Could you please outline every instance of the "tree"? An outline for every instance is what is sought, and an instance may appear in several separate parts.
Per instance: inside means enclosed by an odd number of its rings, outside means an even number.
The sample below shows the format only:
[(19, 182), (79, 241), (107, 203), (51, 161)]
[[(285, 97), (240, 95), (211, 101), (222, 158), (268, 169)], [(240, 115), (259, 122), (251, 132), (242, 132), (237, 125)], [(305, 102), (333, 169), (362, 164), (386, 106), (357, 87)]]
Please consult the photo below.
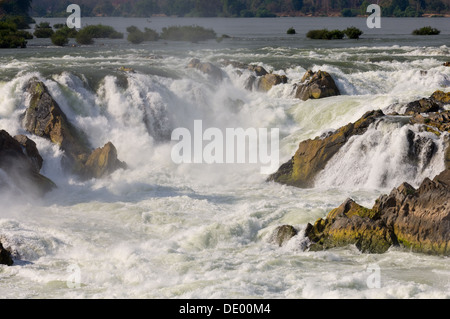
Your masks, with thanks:
[(303, 5), (303, 0), (292, 0), (292, 4), (295, 11), (300, 11), (302, 9)]

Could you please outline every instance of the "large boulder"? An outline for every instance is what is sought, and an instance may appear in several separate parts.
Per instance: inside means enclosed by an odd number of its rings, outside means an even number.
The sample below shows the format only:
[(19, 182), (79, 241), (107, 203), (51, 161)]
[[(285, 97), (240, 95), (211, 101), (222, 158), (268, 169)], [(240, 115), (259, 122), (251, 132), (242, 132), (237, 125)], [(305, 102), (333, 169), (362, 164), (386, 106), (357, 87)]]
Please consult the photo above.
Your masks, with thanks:
[(1, 264), (9, 266), (13, 265), (13, 260), (9, 251), (3, 247), (2, 243), (0, 241), (0, 264)]
[(319, 137), (302, 141), (293, 157), (286, 163), (281, 166), (277, 172), (269, 176), (268, 181), (274, 181), (280, 183), (304, 188), (313, 187), (315, 176), (322, 170), (323, 170), (328, 162), (352, 136), (365, 133), (370, 124), (374, 123), (378, 119), (385, 115), (381, 110), (367, 112), (361, 119), (354, 123), (351, 123), (339, 129), (333, 133), (323, 138)]
[[(9, 133), (4, 130), (0, 130), (0, 169), (2, 169), (8, 177), (8, 181), (3, 181), (3, 184), (11, 183), (16, 187), (22, 191), (29, 194), (41, 196), (57, 186), (50, 180), (39, 173), (42, 163), (42, 158), (36, 148), (35, 143), (27, 138), (19, 136), (15, 140)], [(18, 140), (25, 142), (25, 146), (23, 146)]]
[(270, 241), (275, 243), (279, 246), (281, 247), (282, 246), (293, 237), (297, 235), (299, 233), (298, 232), (293, 226), (289, 225), (281, 225), (283, 226), (278, 226), (273, 232), (270, 238)]
[(308, 224), (306, 230), (306, 235), (312, 242), (310, 249), (315, 250), (325, 249), (353, 244), (363, 252), (376, 253), (382, 253), (394, 245), (402, 246), (416, 252), (443, 255), (450, 255), (450, 169), (446, 170), (432, 180), (426, 178), (417, 189), (406, 183), (394, 188), (389, 195), (383, 195), (378, 198), (372, 209), (368, 209), (357, 204), (351, 199), (346, 200), (341, 206), (330, 212), (326, 218), (317, 220), (314, 225)]
[(87, 160), (84, 166), (84, 170), (82, 174), (88, 178), (94, 177), (95, 178), (100, 178), (106, 176), (110, 174), (119, 168), (126, 169), (126, 164), (118, 159), (117, 155), (117, 151), (114, 145), (109, 141), (104, 147), (95, 149), (91, 154)]
[(223, 74), (221, 69), (213, 64), (209, 62), (202, 62), (198, 59), (192, 59), (188, 64), (188, 68), (193, 68), (198, 70), (206, 74), (216, 81), (222, 81), (223, 79)]
[(340, 95), (340, 92), (335, 83), (335, 82), (329, 73), (320, 70), (315, 72), (308, 70), (302, 78), (301, 83), (297, 84), (296, 92), (295, 97), (305, 101), (309, 99), (318, 99), (333, 96)]
[[(58, 145), (64, 152), (63, 164), (64, 168), (84, 179), (100, 177), (110, 173), (116, 169), (123, 168), (125, 165), (117, 159), (117, 151), (111, 143), (107, 143), (104, 148), (105, 149), (107, 161), (103, 161), (105, 154), (97, 149), (93, 151), (84, 132), (80, 131), (71, 124), (57, 102), (53, 99), (44, 83), (34, 77), (25, 88), (30, 96), (30, 104), (23, 116), (22, 124), (27, 131), (38, 136), (45, 138)], [(101, 159), (94, 160), (99, 154), (103, 154)]]
[(258, 88), (260, 91), (264, 91), (266, 92), (268, 91), (274, 86), (287, 83), (288, 79), (285, 75), (281, 75), (270, 73), (259, 77)]

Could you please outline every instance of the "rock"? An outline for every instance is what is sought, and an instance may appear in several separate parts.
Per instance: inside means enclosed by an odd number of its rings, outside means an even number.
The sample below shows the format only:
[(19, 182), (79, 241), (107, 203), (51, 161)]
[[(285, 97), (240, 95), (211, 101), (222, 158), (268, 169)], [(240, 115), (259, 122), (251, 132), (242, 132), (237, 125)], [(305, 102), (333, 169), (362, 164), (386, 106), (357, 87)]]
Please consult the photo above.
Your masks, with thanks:
[[(411, 117), (410, 122), (412, 124), (422, 124), (426, 126), (426, 130), (430, 131), (438, 135), (439, 135), (443, 132), (450, 132), (450, 110), (446, 110), (440, 112), (430, 113), (425, 116), (421, 114), (415, 114)], [(432, 127), (438, 130), (431, 130)]]
[(340, 92), (335, 83), (335, 82), (329, 73), (323, 71), (319, 71), (315, 72), (308, 70), (303, 77), (300, 84), (297, 84), (297, 88), (296, 90), (295, 97), (301, 99), (305, 101), (311, 98), (316, 99), (339, 95), (340, 95)]
[(254, 65), (249, 65), (248, 68), (248, 70), (255, 72), (256, 76), (261, 77), (259, 76), (264, 76), (268, 74), (269, 74), (262, 66)]
[(246, 80), (244, 84), (244, 87), (246, 90), (253, 91), (254, 86), (257, 79), (257, 77), (253, 75), (250, 75)]
[(430, 98), (434, 100), (436, 103), (440, 104), (441, 107), (446, 104), (450, 104), (450, 92), (444, 93), (443, 91), (437, 90), (432, 94)]
[(43, 163), (43, 159), (40, 154), (38, 150), (35, 142), (24, 135), (16, 135), (18, 136), (14, 136), (14, 139), (20, 143), (24, 148), (26, 154), (30, 160), (32, 165), (33, 165), (35, 170), (39, 172), (42, 167)]
[(294, 156), (288, 162), (283, 164), (277, 172), (269, 176), (268, 181), (274, 181), (280, 183), (304, 188), (313, 187), (315, 177), (320, 171), (324, 169), (327, 163), (352, 136), (365, 133), (370, 124), (374, 123), (378, 119), (384, 116), (383, 112), (379, 110), (377, 111), (370, 111), (363, 115), (361, 119), (354, 123), (351, 123), (339, 129), (333, 133), (323, 138), (317, 137), (314, 139), (309, 139), (301, 142)]
[(352, 199), (347, 199), (343, 204), (329, 213), (326, 219), (318, 219), (314, 225), (308, 224), (304, 234), (314, 243), (310, 247), (310, 251), (315, 251), (344, 246), (349, 245), (355, 245), (361, 252), (378, 253), (385, 253), (395, 242), (395, 238), (390, 230), (389, 230), (381, 219), (377, 211), (365, 208), (357, 204)]
[(271, 74), (267, 74), (259, 78), (258, 89), (261, 91), (269, 91), (273, 86), (285, 83), (287, 83), (288, 79), (285, 75)]
[(13, 265), (13, 260), (9, 251), (3, 247), (2, 243), (0, 241), (0, 264), (11, 266)]
[(443, 65), (449, 67), (450, 65), (450, 61), (448, 62), (443, 63)]
[(45, 85), (39, 80), (34, 78), (27, 84), (27, 91), (30, 95), (30, 105), (23, 116), (23, 126), (28, 132), (47, 139), (56, 144), (64, 151), (63, 166), (66, 169), (84, 179), (88, 179), (98, 177), (102, 177), (111, 172), (116, 168), (121, 168), (126, 165), (117, 159), (117, 152), (114, 146), (110, 143), (106, 144), (104, 148), (93, 150), (90, 146), (84, 133), (76, 129), (69, 121), (55, 100), (53, 99)]
[(365, 208), (357, 204), (351, 199), (346, 200), (341, 206), (329, 213), (325, 220), (320, 218), (314, 225), (308, 224), (305, 235), (313, 242), (309, 249), (318, 250), (354, 244), (363, 252), (376, 253), (382, 253), (392, 246), (402, 246), (416, 252), (450, 256), (450, 169), (446, 170), (432, 180), (426, 178), (417, 190), (405, 182), (395, 189), (388, 195), (383, 195), (378, 198), (372, 209)]
[(193, 59), (188, 63), (188, 68), (194, 68), (206, 74), (212, 78), (217, 81), (222, 81), (223, 79), (223, 75), (222, 70), (213, 64), (208, 62), (202, 62), (198, 59)]
[[(10, 180), (17, 188), (26, 193), (34, 195), (41, 196), (57, 186), (50, 180), (39, 173), (42, 162), (38, 163), (42, 159), (37, 150), (34, 142), (26, 138), (29, 150), (24, 147), (6, 131), (2, 130), (0, 132), (0, 167), (7, 175)], [(25, 141), (25, 139), (19, 136), (19, 140)]]
[(126, 164), (120, 161), (117, 157), (117, 150), (111, 142), (109, 142), (102, 148), (98, 148), (93, 151), (87, 160), (84, 166), (84, 172), (81, 174), (87, 178), (100, 178), (106, 176), (110, 174), (116, 170), (121, 168), (126, 169)]
[(282, 245), (288, 241), (293, 237), (297, 235), (297, 231), (293, 226), (287, 225), (281, 225), (283, 226), (278, 226), (274, 231), (271, 237), (270, 241), (274, 242), (281, 247)]
[(32, 79), (27, 86), (27, 92), (31, 95), (30, 104), (25, 113), (23, 119), (23, 126), (28, 132), (47, 139), (58, 145), (64, 150), (69, 162), (68, 166), (77, 165), (79, 161), (84, 159), (91, 151), (84, 136), (71, 125), (57, 103), (51, 96), (46, 87), (42, 82), (36, 79)]
[(404, 113), (406, 115), (412, 115), (416, 114), (425, 113), (436, 112), (440, 110), (440, 105), (433, 100), (435, 99), (428, 98), (424, 98), (419, 100), (411, 102), (406, 105), (406, 109)]

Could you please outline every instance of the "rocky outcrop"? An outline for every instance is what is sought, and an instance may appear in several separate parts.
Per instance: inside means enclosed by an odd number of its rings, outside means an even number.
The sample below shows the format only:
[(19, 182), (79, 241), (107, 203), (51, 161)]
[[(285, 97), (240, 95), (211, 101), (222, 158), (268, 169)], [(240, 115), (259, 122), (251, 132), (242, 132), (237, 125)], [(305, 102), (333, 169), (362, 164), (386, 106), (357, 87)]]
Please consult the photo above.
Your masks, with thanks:
[(381, 110), (367, 112), (359, 121), (351, 123), (339, 129), (333, 133), (325, 137), (317, 137), (314, 139), (309, 139), (301, 142), (295, 154), (288, 162), (283, 164), (276, 173), (269, 176), (268, 181), (274, 181), (280, 183), (304, 188), (313, 186), (315, 176), (322, 170), (323, 170), (328, 162), (352, 136), (365, 133), (370, 124), (374, 123), (378, 119), (385, 115)]
[(372, 209), (365, 208), (357, 204), (351, 199), (346, 200), (340, 207), (330, 212), (326, 218), (317, 220), (314, 225), (308, 224), (305, 235), (312, 241), (311, 250), (319, 250), (354, 244), (363, 252), (376, 253), (382, 253), (388, 250), (393, 245), (403, 246), (413, 251), (431, 254), (450, 255), (450, 169), (446, 170), (432, 180), (426, 178), (417, 190), (407, 183), (405, 183), (396, 188), (388, 195), (383, 195), (378, 198)]
[[(39, 173), (42, 166), (42, 158), (37, 150), (35, 143), (27, 138), (22, 136), (13, 137), (7, 132), (1, 129), (0, 134), (0, 168), (4, 171), (8, 178), (8, 181), (3, 181), (3, 184), (12, 184), (25, 193), (39, 196), (44, 194), (53, 189), (56, 185), (50, 180)], [(23, 146), (19, 141), (24, 142)]]
[(282, 246), (293, 237), (297, 235), (299, 233), (298, 232), (293, 226), (289, 225), (281, 225), (283, 226), (278, 226), (274, 231), (271, 236), (270, 241), (275, 243), (280, 247)]
[(0, 241), (0, 264), (11, 266), (13, 265), (13, 260), (9, 251), (3, 247), (2, 243)]
[(87, 160), (84, 166), (83, 170), (82, 175), (88, 178), (92, 177), (96, 178), (100, 178), (108, 175), (115, 171), (116, 169), (121, 168), (126, 169), (126, 164), (117, 159), (117, 151), (114, 145), (110, 142), (103, 147), (95, 149), (91, 154)]
[(263, 75), (259, 79), (258, 86), (258, 90), (267, 92), (268, 91), (274, 86), (287, 83), (288, 79), (285, 75), (280, 75), (271, 73)]
[(198, 59), (192, 59), (189, 63), (187, 67), (196, 69), (206, 74), (216, 81), (222, 81), (223, 79), (223, 74), (221, 69), (213, 64), (208, 62), (202, 62)]
[(335, 82), (329, 73), (320, 70), (315, 72), (308, 70), (302, 78), (301, 83), (297, 84), (296, 92), (295, 97), (305, 101), (309, 99), (318, 99), (333, 96), (340, 95), (340, 92), (335, 83)]
[(444, 62), (443, 65), (449, 67), (450, 65), (450, 61), (448, 62)]
[[(91, 160), (98, 154), (104, 154), (100, 151), (94, 150), (94, 154), (91, 148), (84, 133), (75, 128), (69, 121), (55, 100), (53, 99), (45, 85), (37, 79), (32, 79), (28, 84), (26, 88), (30, 98), (30, 104), (23, 116), (22, 124), (27, 131), (35, 135), (45, 138), (58, 145), (64, 152), (63, 167), (73, 173), (78, 175), (82, 178), (86, 179), (104, 176), (106, 173), (110, 173), (116, 169), (123, 168), (124, 164), (117, 159), (117, 152), (111, 148), (110, 143), (106, 144), (104, 148), (110, 150), (107, 157), (108, 161), (106, 164), (99, 160)], [(94, 167), (95, 164), (102, 165), (107, 165), (104, 167)]]

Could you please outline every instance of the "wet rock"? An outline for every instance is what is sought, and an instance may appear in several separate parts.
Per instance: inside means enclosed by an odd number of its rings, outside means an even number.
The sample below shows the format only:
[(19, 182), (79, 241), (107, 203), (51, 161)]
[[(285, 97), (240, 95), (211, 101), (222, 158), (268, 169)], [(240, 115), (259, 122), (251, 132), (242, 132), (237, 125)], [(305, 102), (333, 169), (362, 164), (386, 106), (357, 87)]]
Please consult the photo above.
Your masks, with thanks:
[(255, 72), (255, 73), (257, 77), (264, 76), (268, 74), (269, 74), (264, 68), (264, 67), (256, 65), (249, 65), (248, 68), (248, 70)]
[(443, 63), (443, 65), (449, 67), (450, 65), (450, 61), (448, 62)]
[(374, 123), (378, 119), (384, 116), (383, 112), (379, 110), (377, 111), (371, 111), (364, 114), (362, 118), (355, 123), (351, 123), (343, 127), (323, 138), (317, 137), (314, 139), (309, 139), (301, 142), (295, 154), (288, 162), (283, 164), (277, 172), (268, 177), (268, 181), (274, 181), (280, 183), (304, 188), (313, 187), (314, 179), (319, 172), (324, 169), (328, 162), (352, 136), (365, 133), (370, 124)]
[(406, 115), (411, 115), (423, 113), (436, 112), (440, 110), (440, 105), (433, 99), (428, 98), (424, 98), (419, 100), (411, 102), (406, 105), (406, 109), (404, 113)]
[(331, 211), (325, 219), (319, 219), (314, 225), (308, 224), (305, 234), (313, 243), (309, 249), (318, 250), (355, 244), (362, 252), (377, 253), (383, 253), (392, 246), (401, 246), (416, 252), (441, 255), (450, 255), (450, 197), (450, 169), (446, 170), (432, 180), (426, 178), (417, 190), (405, 182), (390, 193), (379, 197), (371, 210), (357, 204), (351, 199), (346, 200), (340, 207)]
[[(29, 151), (25, 148), (14, 138), (7, 132), (1, 129), (0, 134), (0, 169), (2, 169), (8, 177), (8, 181), (1, 184), (12, 186), (10, 183), (25, 193), (33, 195), (41, 196), (57, 186), (50, 180), (39, 173), (42, 162), (39, 163), (42, 159), (37, 150), (34, 143), (28, 138), (26, 144), (29, 144)], [(26, 139), (18, 138), (23, 141)]]
[(450, 104), (450, 92), (444, 93), (443, 91), (437, 90), (432, 94), (430, 98), (440, 105), (442, 107), (443, 105)]
[(14, 139), (20, 143), (24, 149), (26, 154), (30, 160), (32, 165), (33, 165), (35, 170), (39, 172), (42, 167), (43, 163), (43, 159), (40, 154), (38, 150), (35, 142), (24, 135), (16, 135), (18, 136), (14, 136)]
[(84, 179), (102, 177), (118, 168), (124, 167), (124, 164), (117, 159), (117, 152), (114, 146), (109, 142), (104, 148), (93, 150), (87, 141), (87, 138), (83, 132), (75, 128), (69, 121), (57, 103), (50, 94), (44, 83), (35, 78), (30, 81), (26, 87), (27, 92), (30, 94), (30, 104), (23, 116), (23, 126), (28, 132), (47, 139), (56, 144), (64, 151), (63, 166), (66, 169)]
[(9, 251), (3, 247), (2, 243), (0, 241), (0, 264), (11, 266), (13, 265), (13, 260)]
[(222, 81), (223, 79), (223, 74), (221, 69), (213, 64), (208, 62), (202, 62), (198, 59), (193, 59), (188, 63), (188, 68), (193, 68), (198, 70), (206, 74), (216, 81)]
[(315, 72), (308, 70), (302, 78), (301, 83), (297, 84), (296, 92), (295, 97), (305, 101), (309, 99), (318, 99), (333, 96), (340, 95), (340, 92), (335, 83), (335, 82), (329, 73), (320, 70)]
[(281, 247), (282, 246), (293, 237), (297, 235), (298, 232), (293, 226), (289, 225), (281, 225), (283, 226), (278, 226), (274, 231), (271, 237), (271, 241), (275, 243), (279, 246)]
[(110, 174), (118, 169), (126, 169), (126, 164), (118, 159), (117, 155), (117, 151), (114, 145), (109, 141), (104, 147), (95, 149), (91, 154), (87, 160), (84, 166), (82, 175), (86, 178), (101, 178)]
[(268, 91), (274, 86), (281, 84), (287, 83), (288, 79), (285, 75), (271, 74), (267, 74), (259, 78), (258, 87), (259, 91)]
[(23, 117), (23, 127), (29, 132), (33, 134), (47, 139), (55, 144), (59, 145), (72, 164), (77, 164), (79, 160), (91, 151), (86, 139), (81, 132), (77, 131), (70, 123), (65, 115), (55, 100), (53, 99), (45, 85), (37, 79), (32, 79), (28, 84), (26, 88), (31, 97), (30, 104)]
[(308, 224), (304, 234), (314, 243), (310, 247), (310, 251), (317, 251), (341, 246), (354, 245), (362, 252), (375, 253), (384, 253), (396, 242), (392, 232), (388, 229), (377, 211), (365, 208), (357, 204), (352, 199), (347, 199), (343, 204), (329, 213), (326, 219), (320, 219), (316, 221), (314, 225)]

